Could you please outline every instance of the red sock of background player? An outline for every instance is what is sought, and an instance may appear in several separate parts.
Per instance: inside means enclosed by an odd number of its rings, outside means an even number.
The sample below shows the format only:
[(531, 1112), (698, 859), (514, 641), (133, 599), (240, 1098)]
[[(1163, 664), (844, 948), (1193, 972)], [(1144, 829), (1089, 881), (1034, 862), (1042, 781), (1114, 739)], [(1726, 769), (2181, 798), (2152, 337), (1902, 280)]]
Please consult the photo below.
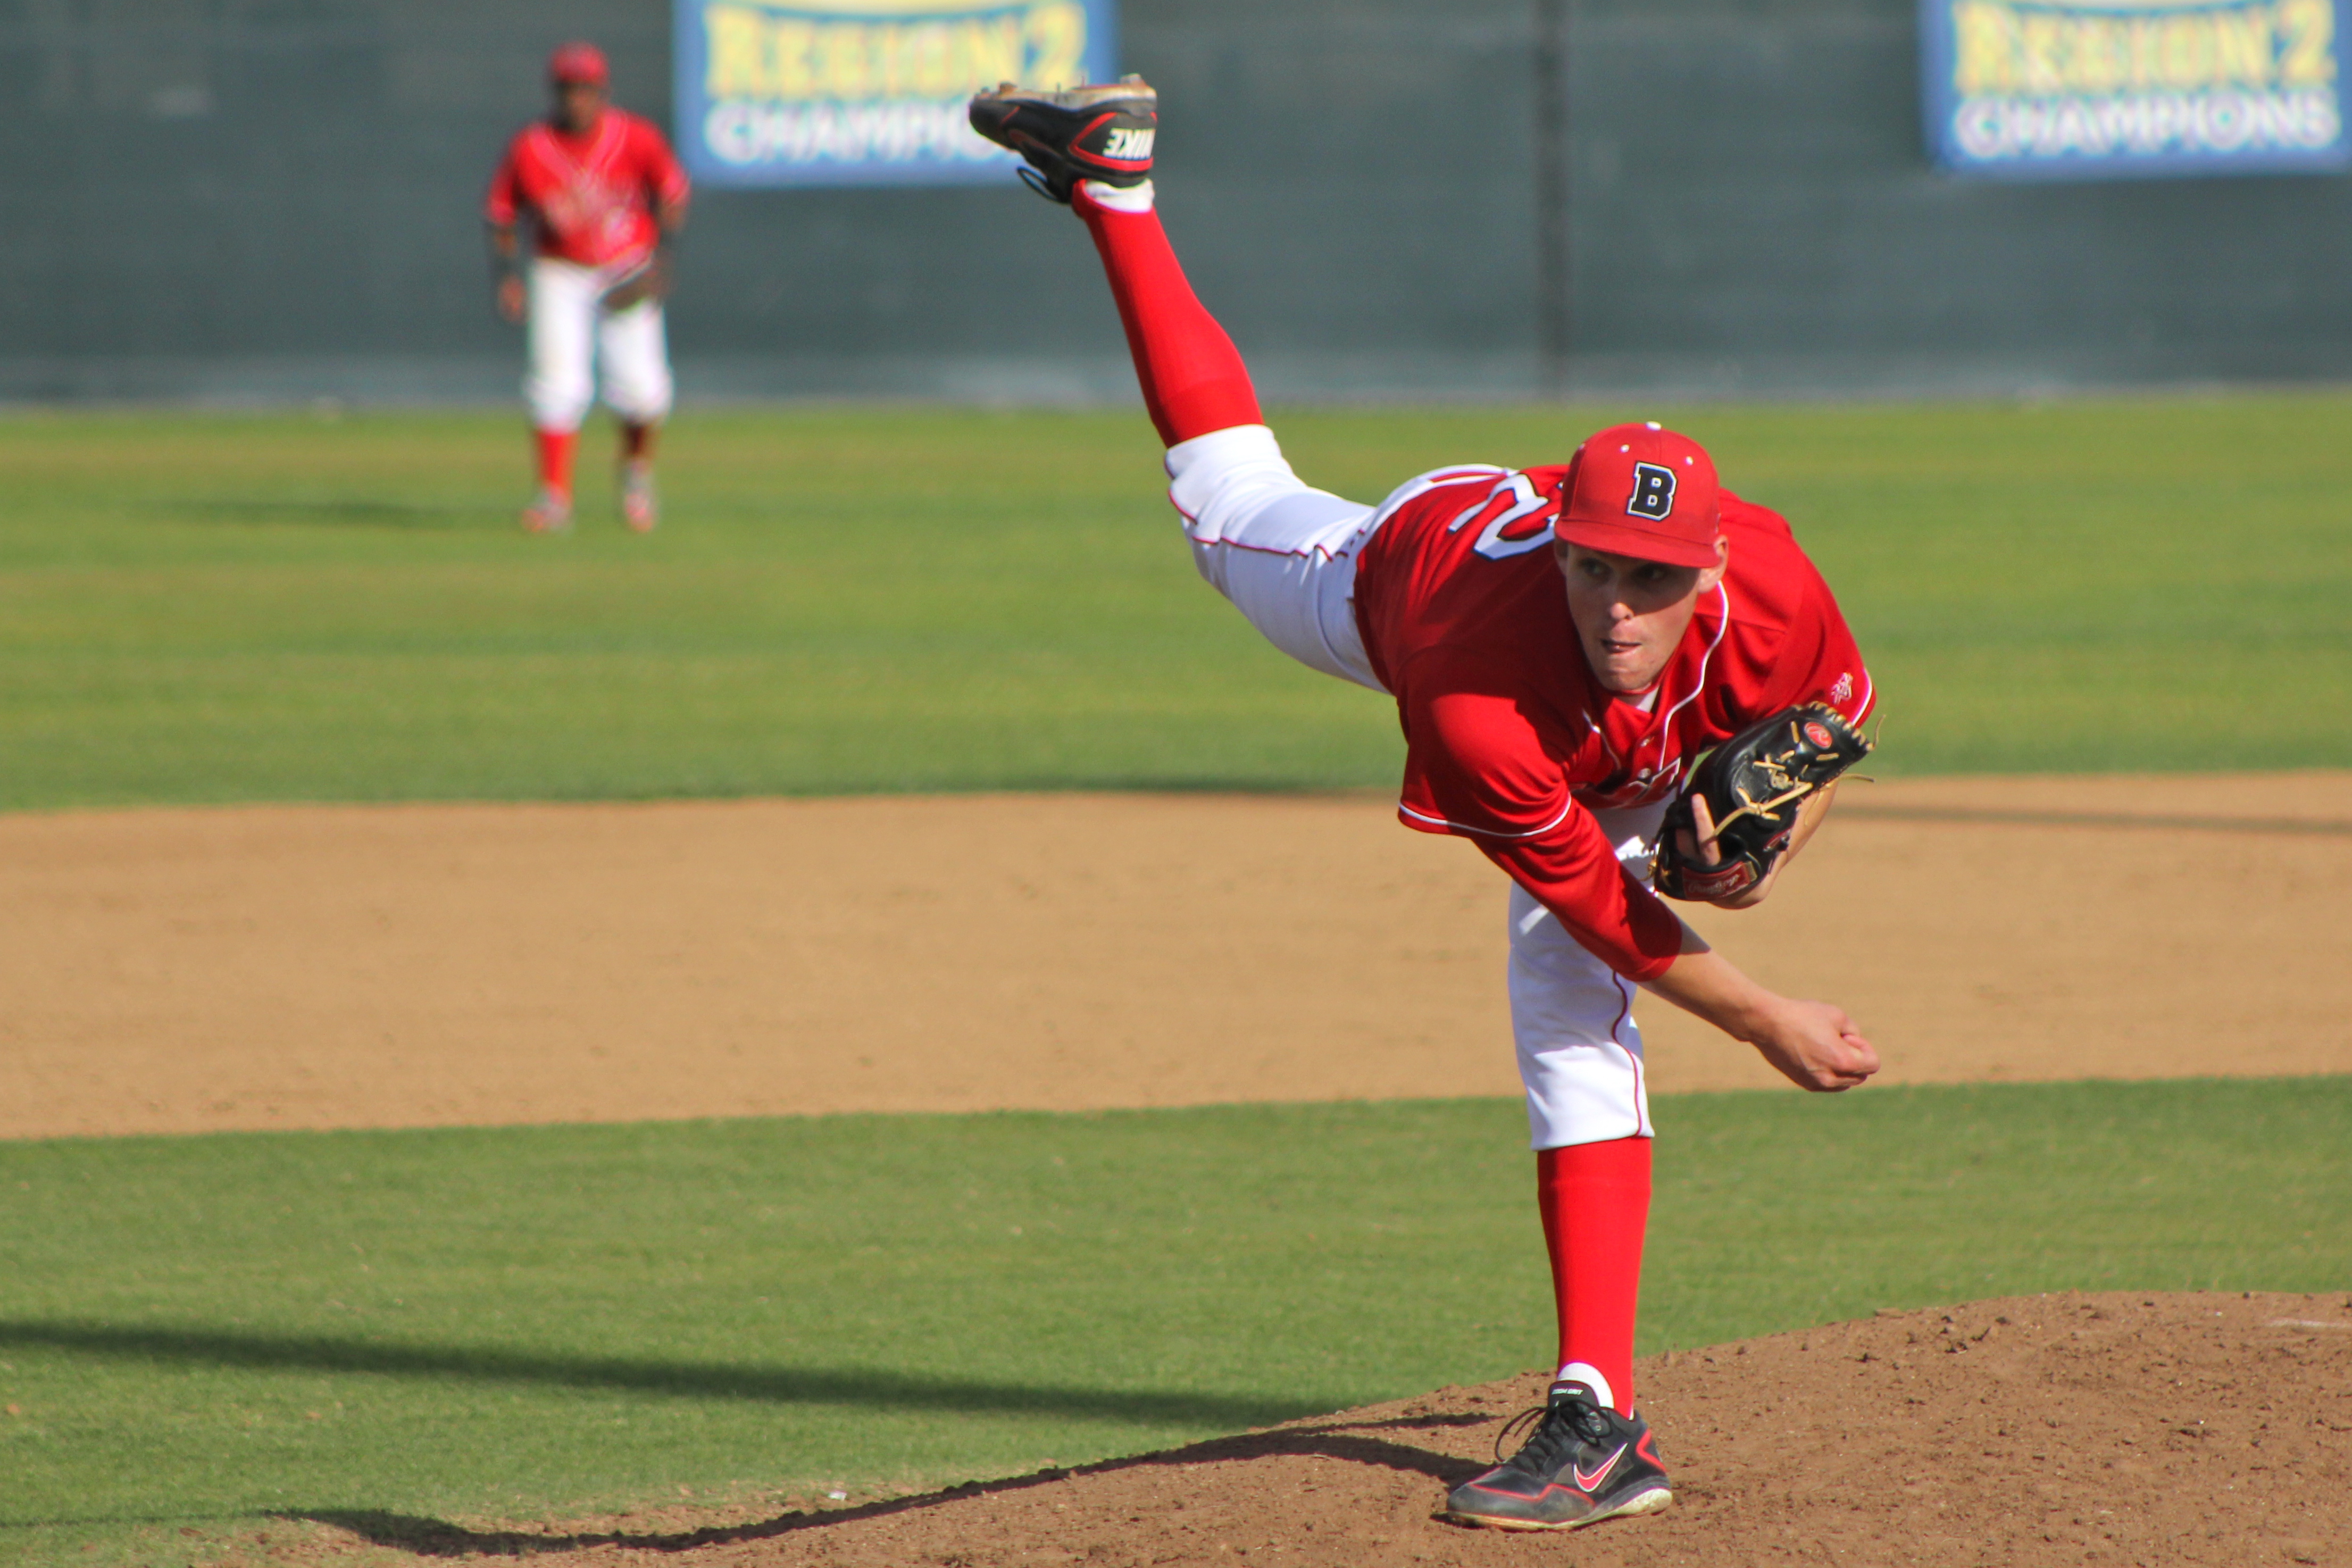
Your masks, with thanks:
[(1538, 1200), (1553, 1275), (1558, 1316), (1559, 1375), (1592, 1384), (1616, 1409), (1630, 1416), (1633, 1408), (1632, 1362), (1643, 1246), (1651, 1191), (1651, 1139), (1636, 1137), (1538, 1152)]
[(539, 429), (534, 431), (541, 486), (567, 498), (572, 494), (572, 458), (577, 437), (576, 432)]
[(1098, 248), (1128, 339), (1147, 409), (1166, 447), (1229, 427), (1264, 423), (1245, 365), (1229, 337), (1195, 297), (1164, 235), (1148, 186), (1098, 199), (1082, 184), (1073, 202)]

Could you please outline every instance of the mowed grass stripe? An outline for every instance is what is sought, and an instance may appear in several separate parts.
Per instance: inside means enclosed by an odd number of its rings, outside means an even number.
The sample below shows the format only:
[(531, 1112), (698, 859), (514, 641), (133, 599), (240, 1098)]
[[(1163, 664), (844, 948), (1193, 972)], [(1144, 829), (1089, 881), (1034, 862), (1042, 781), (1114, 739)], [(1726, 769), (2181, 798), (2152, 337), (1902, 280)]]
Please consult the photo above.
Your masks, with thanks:
[[(689, 412), (671, 435), (665, 528), (640, 540), (610, 521), (593, 432), (580, 532), (563, 540), (522, 538), (510, 521), (526, 479), (519, 422), (503, 415), (375, 415), (328, 422), (292, 416), (53, 415), (0, 419), (11, 503), (0, 521), (0, 717), (11, 743), (0, 808), (247, 800), (636, 797), (1020, 787), (1307, 787), (1392, 784), (1400, 748), (1390, 705), (1276, 655), (1195, 576), (1164, 496), (1157, 447), (1139, 414), (894, 409)], [(1556, 461), (1594, 425), (1631, 416), (1668, 417), (1711, 444), (1733, 489), (1786, 511), (1837, 589), (1885, 695), (1882, 772), (2240, 768), (2351, 764), (2352, 554), (2341, 547), (2340, 499), (2352, 486), (2351, 397), (2319, 395), (2033, 406), (1570, 408), (1278, 413), (1275, 423), (1308, 480), (1367, 501), (1438, 463)]]
[[(1189, 1110), (1076, 1116), (854, 1117), (595, 1127), (218, 1136), (0, 1144), (0, 1544), (34, 1561), (151, 1562), (160, 1527), (218, 1532), (273, 1512), (528, 1519), (696, 1495), (919, 1485), (1092, 1458), (1522, 1369), (1549, 1353), (1549, 1306), (1518, 1105), (1482, 1100)], [(2063, 1288), (2334, 1289), (2352, 1285), (2350, 1079), (1877, 1089), (1832, 1100), (1769, 1093), (1664, 1098), (1642, 1349), (1689, 1346), (1902, 1306)]]

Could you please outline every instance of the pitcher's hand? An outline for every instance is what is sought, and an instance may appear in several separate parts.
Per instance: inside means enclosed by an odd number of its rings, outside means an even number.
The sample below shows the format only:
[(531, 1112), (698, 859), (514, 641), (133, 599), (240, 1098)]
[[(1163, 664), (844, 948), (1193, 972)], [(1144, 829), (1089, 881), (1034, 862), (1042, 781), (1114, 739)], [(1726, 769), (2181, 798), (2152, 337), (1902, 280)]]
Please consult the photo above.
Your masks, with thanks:
[(1769, 1064), (1799, 1087), (1816, 1092), (1838, 1092), (1859, 1085), (1880, 1069), (1878, 1054), (1844, 1011), (1832, 1004), (1801, 1000), (1783, 1000), (1751, 1041)]

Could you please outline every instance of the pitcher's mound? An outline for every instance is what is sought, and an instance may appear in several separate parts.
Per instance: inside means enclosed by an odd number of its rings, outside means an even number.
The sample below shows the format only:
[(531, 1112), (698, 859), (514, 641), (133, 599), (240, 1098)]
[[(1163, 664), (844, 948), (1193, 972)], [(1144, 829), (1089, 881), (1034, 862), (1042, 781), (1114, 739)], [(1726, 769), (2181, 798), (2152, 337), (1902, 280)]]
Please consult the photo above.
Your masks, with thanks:
[(550, 1530), (396, 1542), (440, 1556), (486, 1552), (697, 1563), (812, 1563), (832, 1568), (994, 1568), (1001, 1564), (1511, 1564), (1740, 1565), (1756, 1563), (2227, 1565), (2352, 1563), (2352, 1300), (2344, 1294), (2063, 1294), (1917, 1310), (1656, 1358), (1640, 1366), (1641, 1396), (1677, 1494), (1665, 1513), (1552, 1535), (1457, 1528), (1432, 1518), (1446, 1489), (1486, 1466), (1500, 1424), (1542, 1396), (1541, 1374), (1344, 1413), (1161, 1453), (941, 1493), (697, 1529)]

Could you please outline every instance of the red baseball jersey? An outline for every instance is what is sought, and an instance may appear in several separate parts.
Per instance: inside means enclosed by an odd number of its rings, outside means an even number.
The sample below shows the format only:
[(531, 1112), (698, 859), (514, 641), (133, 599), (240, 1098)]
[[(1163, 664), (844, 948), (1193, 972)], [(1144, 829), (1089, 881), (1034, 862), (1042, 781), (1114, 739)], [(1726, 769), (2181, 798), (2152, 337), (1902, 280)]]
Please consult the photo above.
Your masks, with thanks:
[(1614, 971), (1639, 981), (1663, 973), (1680, 951), (1681, 922), (1648, 888), (1623, 871), (1591, 808), (1643, 805), (1672, 796), (1695, 756), (1754, 721), (1799, 702), (1823, 701), (1858, 722), (1873, 706), (1873, 686), (1832, 595), (1780, 515), (1723, 493), (1721, 524), (1730, 548), (1727, 571), (1716, 590), (1702, 595), (1690, 626), (1651, 691), (1633, 701), (1615, 696), (1591, 676), (1549, 547), (1564, 467), (1517, 472), (1482, 467), (1435, 471), (1400, 489), (1360, 556), (1354, 607), (1372, 668), (1396, 699), (1409, 750), (1399, 815), (1409, 827), (1469, 837)]
[(485, 216), (493, 225), (512, 226), (528, 211), (535, 219), (537, 254), (592, 267), (628, 266), (651, 254), (659, 237), (655, 214), (657, 205), (684, 203), (689, 181), (657, 128), (642, 118), (608, 107), (587, 136), (572, 136), (542, 120), (516, 133), (494, 175), (485, 205)]

